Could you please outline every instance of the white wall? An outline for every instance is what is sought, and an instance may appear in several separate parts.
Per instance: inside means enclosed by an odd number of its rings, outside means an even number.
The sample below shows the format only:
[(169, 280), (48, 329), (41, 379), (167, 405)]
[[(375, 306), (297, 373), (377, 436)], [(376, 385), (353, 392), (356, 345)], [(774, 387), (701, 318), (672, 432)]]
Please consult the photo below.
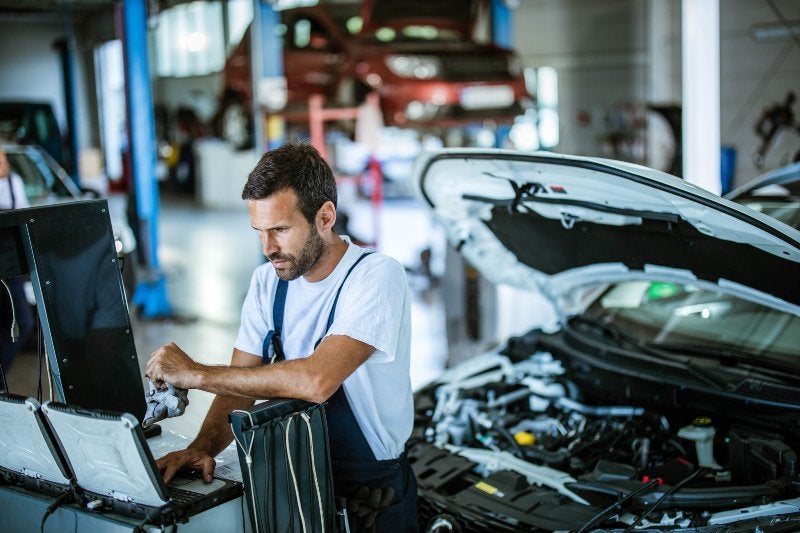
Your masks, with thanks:
[(0, 57), (0, 98), (8, 100), (13, 99), (49, 102), (53, 105), (60, 127), (66, 129), (66, 118), (63, 94), (63, 78), (58, 53), (52, 46), (53, 41), (64, 35), (63, 25), (54, 23), (15, 21), (4, 19), (0, 21), (0, 47), (4, 52)]
[[(58, 51), (52, 47), (53, 42), (66, 36), (64, 23), (37, 19), (12, 19), (5, 16), (0, 19), (0, 49), (5, 51), (0, 57), (0, 99), (49, 102), (53, 108), (63, 135), (67, 130), (66, 104), (64, 98), (63, 72)], [(90, 64), (88, 72), (85, 60), (91, 61), (91, 53), (81, 52), (74, 55), (74, 63), (76, 119), (78, 127), (79, 149), (88, 146), (97, 145), (96, 101), (93, 97), (95, 89), (92, 77), (86, 73), (92, 71)]]
[(560, 126), (560, 141), (556, 151), (575, 154), (614, 157), (618, 155), (608, 144), (614, 134), (621, 134), (638, 139), (640, 146), (644, 141), (644, 131), (637, 118), (647, 97), (647, 34), (646, 3), (638, 0), (524, 0), (514, 16), (516, 47), (525, 66), (553, 66), (558, 72)]
[[(760, 143), (754, 128), (764, 109), (775, 103), (784, 101), (787, 91), (793, 90), (800, 100), (800, 44), (790, 39), (785, 39), (768, 42), (757, 42), (751, 35), (750, 29), (755, 24), (778, 23), (778, 18), (765, 0), (725, 0), (720, 2), (721, 80), (721, 132), (723, 144), (732, 144), (738, 148), (737, 167), (737, 184), (742, 184), (762, 171), (753, 162), (753, 156)], [(800, 134), (785, 132), (768, 152), (764, 165), (765, 169), (775, 168), (790, 162), (790, 156), (800, 150)], [(774, 4), (788, 21), (800, 21), (800, 2), (793, 0), (773, 0)], [(800, 120), (800, 101), (794, 105), (795, 121)]]
[[(561, 152), (585, 155), (630, 155), (624, 159), (641, 162), (638, 144), (632, 153), (609, 150), (608, 138), (613, 132), (640, 138), (642, 147), (646, 145), (646, 124), (640, 124), (638, 119), (650, 117), (644, 110), (647, 101), (680, 99), (680, 0), (522, 0), (514, 17), (516, 46), (526, 66), (555, 66), (559, 74), (559, 109), (561, 117), (561, 142), (556, 149)], [(745, 183), (765, 170), (785, 164), (791, 154), (800, 149), (800, 134), (785, 133), (768, 155), (764, 169), (757, 168), (751, 159), (759, 144), (754, 127), (763, 110), (771, 104), (783, 101), (788, 90), (794, 90), (800, 99), (800, 46), (790, 39), (762, 43), (754, 40), (749, 32), (753, 24), (776, 23), (780, 20), (766, 0), (725, 0), (720, 2), (721, 142), (737, 148), (736, 185)], [(774, 0), (774, 4), (787, 20), (800, 20), (800, 2), (793, 0)], [(795, 107), (796, 116), (800, 117), (799, 102)], [(653, 62), (659, 63), (658, 71), (653, 71)]]

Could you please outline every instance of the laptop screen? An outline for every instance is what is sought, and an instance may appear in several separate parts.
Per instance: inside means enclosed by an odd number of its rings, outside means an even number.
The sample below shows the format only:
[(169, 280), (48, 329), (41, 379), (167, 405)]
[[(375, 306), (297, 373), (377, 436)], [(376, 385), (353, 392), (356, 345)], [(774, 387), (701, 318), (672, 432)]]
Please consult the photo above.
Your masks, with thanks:
[(35, 399), (8, 394), (0, 394), (0, 468), (34, 479), (42, 479), (56, 484), (68, 486), (71, 475), (50, 432), (42, 415), (39, 404)]
[(161, 476), (156, 467), (138, 420), (133, 415), (93, 411), (54, 402), (46, 402), (41, 408), (54, 429), (56, 437), (65, 453), (75, 475), (77, 485), (85, 490), (122, 501), (157, 507), (169, 504), (169, 497)]

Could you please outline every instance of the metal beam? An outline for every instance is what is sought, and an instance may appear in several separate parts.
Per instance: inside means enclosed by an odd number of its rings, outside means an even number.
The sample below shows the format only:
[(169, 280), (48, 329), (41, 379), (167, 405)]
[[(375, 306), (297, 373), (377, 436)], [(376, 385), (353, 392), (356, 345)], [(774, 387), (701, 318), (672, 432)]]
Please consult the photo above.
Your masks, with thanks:
[(146, 318), (160, 317), (173, 314), (167, 298), (166, 283), (158, 261), (158, 229), (159, 195), (155, 174), (156, 162), (156, 145), (147, 43), (147, 13), (145, 0), (124, 0), (123, 7), (124, 39), (124, 54), (126, 69), (126, 91), (128, 112), (129, 142), (137, 213), (139, 224), (139, 246), (144, 246), (145, 279), (137, 283), (132, 302), (141, 309), (142, 315)]

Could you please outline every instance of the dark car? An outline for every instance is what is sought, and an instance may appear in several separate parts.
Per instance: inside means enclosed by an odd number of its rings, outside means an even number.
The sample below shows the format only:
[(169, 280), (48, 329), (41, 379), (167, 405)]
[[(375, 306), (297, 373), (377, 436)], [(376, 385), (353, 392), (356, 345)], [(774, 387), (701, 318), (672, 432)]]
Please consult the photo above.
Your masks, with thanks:
[[(330, 1), (323, 0), (316, 5), (283, 10), (280, 14), (285, 31), (283, 48), (284, 66), (288, 93), (285, 113), (288, 118), (306, 117), (308, 96), (319, 94), (324, 96), (329, 105), (354, 106), (361, 104), (368, 93), (374, 91), (379, 95), (384, 123), (397, 126), (442, 126), (467, 123), (490, 119), (498, 123), (511, 122), (530, 102), (521, 66), (513, 51), (490, 44), (477, 42), (472, 36), (480, 2), (444, 1)], [(221, 137), (238, 148), (252, 142), (250, 30), (227, 60), (223, 74), (223, 90), (217, 122)]]
[(45, 102), (9, 101), (2, 101), (0, 105), (0, 139), (21, 144), (31, 144), (40, 146), (63, 167), (69, 166), (69, 160), (63, 139), (51, 105)]
[(800, 232), (765, 215), (712, 194), (667, 174), (627, 163), (550, 154), (461, 149), (426, 153), (416, 161), (414, 180), (421, 203), (430, 208), (460, 253), (492, 282), (508, 284), (546, 295), (557, 311), (558, 321), (504, 341), (501, 347), (457, 366), (417, 393), (414, 437), (407, 452), (418, 477), (421, 521), (427, 531), (683, 531), (706, 532), (798, 531), (800, 520)]
[(769, 172), (734, 190), (727, 194), (726, 198), (773, 217), (795, 228), (800, 229), (800, 162), (791, 164)]

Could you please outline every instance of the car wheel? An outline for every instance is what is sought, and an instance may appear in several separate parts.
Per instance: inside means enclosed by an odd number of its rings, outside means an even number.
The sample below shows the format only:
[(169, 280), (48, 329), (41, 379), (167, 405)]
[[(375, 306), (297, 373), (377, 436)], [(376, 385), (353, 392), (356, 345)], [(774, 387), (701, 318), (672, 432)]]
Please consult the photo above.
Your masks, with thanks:
[(245, 107), (241, 102), (234, 98), (230, 98), (224, 101), (222, 112), (220, 113), (219, 128), (220, 137), (227, 143), (237, 150), (243, 150), (253, 147), (252, 130), (252, 119)]

